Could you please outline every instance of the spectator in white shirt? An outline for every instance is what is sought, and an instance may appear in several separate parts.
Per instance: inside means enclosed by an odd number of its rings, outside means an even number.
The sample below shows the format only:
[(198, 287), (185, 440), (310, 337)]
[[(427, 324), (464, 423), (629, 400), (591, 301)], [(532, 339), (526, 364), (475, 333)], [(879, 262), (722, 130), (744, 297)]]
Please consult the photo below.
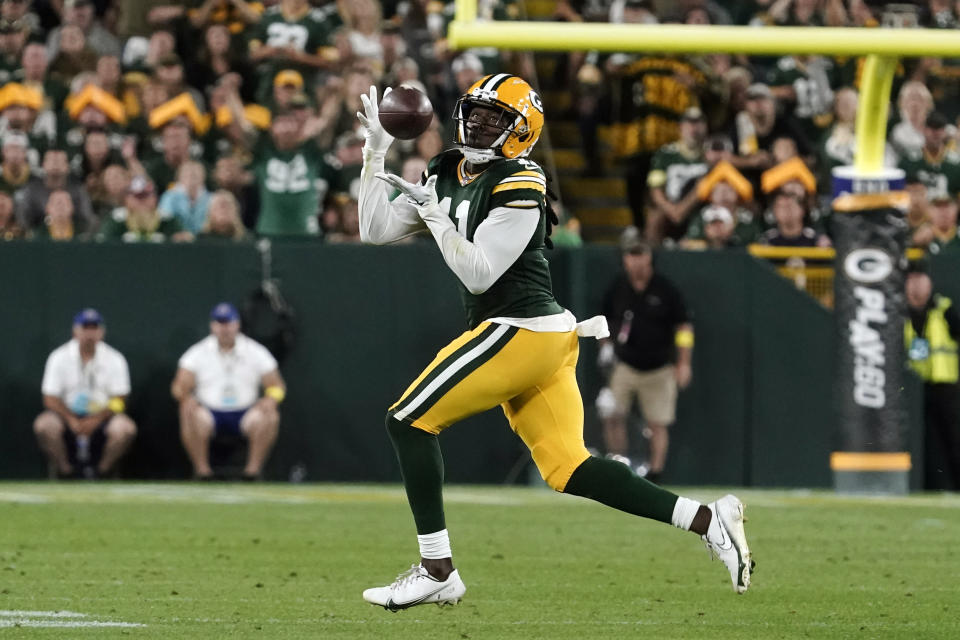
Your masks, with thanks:
[(188, 349), (179, 361), (179, 367), (170, 391), (180, 406), (180, 432), (182, 442), (191, 461), (196, 479), (206, 480), (214, 478), (209, 459), (210, 440), (215, 436), (233, 436), (246, 438), (249, 444), (247, 460), (242, 477), (245, 481), (259, 479), (265, 461), (276, 439), (279, 425), (278, 405), (285, 397), (285, 387), (275, 359), (265, 347), (240, 332), (239, 314), (234, 306), (228, 303), (219, 303), (211, 312), (210, 335)]
[(34, 422), (34, 431), (42, 450), (60, 478), (86, 477), (93, 478), (109, 474), (135, 438), (137, 426), (124, 412), (126, 398), (130, 391), (129, 368), (123, 355), (102, 341), (106, 332), (102, 315), (96, 309), (86, 308), (73, 317), (73, 339), (53, 351), (46, 361), (42, 384), (44, 410)]

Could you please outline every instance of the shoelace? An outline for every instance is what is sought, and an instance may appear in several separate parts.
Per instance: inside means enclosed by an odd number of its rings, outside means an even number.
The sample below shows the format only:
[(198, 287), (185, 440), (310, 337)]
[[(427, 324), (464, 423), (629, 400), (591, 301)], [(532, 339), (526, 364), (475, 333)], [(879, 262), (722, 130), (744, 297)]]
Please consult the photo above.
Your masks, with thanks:
[(421, 565), (416, 564), (411, 566), (411, 568), (400, 574), (391, 586), (394, 587), (398, 587), (406, 583), (411, 582), (420, 577), (422, 569)]

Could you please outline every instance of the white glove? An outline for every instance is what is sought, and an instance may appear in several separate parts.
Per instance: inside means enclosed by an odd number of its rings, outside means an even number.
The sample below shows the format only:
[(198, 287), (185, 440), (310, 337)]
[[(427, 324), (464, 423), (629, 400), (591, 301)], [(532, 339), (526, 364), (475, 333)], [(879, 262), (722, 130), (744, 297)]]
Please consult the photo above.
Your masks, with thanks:
[(435, 188), (437, 175), (430, 176), (424, 185), (411, 183), (394, 174), (379, 172), (375, 176), (391, 186), (399, 190), (410, 203), (416, 207), (422, 219), (426, 220), (439, 212), (438, 197)]
[[(379, 111), (376, 85), (370, 87), (369, 95), (361, 95), (361, 100), (365, 113), (357, 112), (357, 116), (363, 128), (363, 133), (365, 140), (364, 150), (379, 154), (384, 154), (394, 140), (393, 136), (386, 132), (379, 120)], [(393, 89), (387, 88), (384, 93), (384, 98)]]

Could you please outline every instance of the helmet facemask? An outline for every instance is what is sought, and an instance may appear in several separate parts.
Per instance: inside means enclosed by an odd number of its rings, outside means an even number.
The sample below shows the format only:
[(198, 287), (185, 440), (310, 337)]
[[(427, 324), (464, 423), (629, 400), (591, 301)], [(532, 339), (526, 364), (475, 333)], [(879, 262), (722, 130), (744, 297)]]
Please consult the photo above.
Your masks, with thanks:
[[(484, 98), (472, 95), (464, 95), (457, 102), (453, 116), (456, 123), (455, 142), (461, 149), (467, 160), (473, 164), (481, 164), (498, 157), (506, 157), (503, 152), (503, 144), (513, 135), (524, 135), (527, 129), (526, 118), (509, 105), (493, 98)], [(478, 108), (495, 113), (496, 117), (492, 119), (487, 115), (475, 112)], [(471, 121), (471, 114), (479, 115), (480, 121)]]

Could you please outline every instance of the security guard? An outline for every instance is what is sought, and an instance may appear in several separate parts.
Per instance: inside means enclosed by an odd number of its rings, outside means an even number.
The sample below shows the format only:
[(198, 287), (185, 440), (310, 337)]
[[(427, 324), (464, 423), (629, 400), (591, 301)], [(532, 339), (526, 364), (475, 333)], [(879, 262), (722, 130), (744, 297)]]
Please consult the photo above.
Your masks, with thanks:
[[(904, 326), (905, 342), (910, 366), (924, 380), (925, 394), (924, 416), (926, 429), (925, 446), (926, 473), (925, 488), (960, 490), (960, 387), (958, 383), (958, 337), (960, 333), (960, 316), (949, 298), (933, 293), (932, 281), (923, 264), (915, 262), (911, 264), (906, 281), (906, 293), (909, 317)], [(943, 464), (935, 463), (942, 458)]]

